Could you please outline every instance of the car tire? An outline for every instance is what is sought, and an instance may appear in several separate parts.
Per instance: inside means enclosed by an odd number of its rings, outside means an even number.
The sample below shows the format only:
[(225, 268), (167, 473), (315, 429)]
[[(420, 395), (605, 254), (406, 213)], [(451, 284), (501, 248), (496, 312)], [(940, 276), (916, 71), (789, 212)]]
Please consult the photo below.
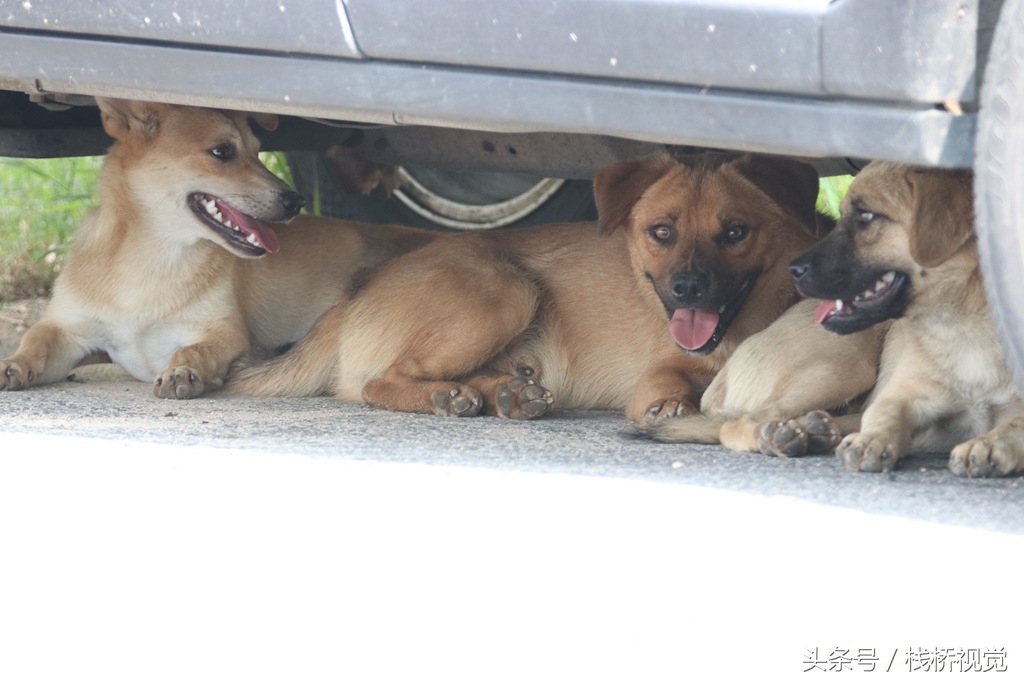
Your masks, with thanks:
[[(524, 181), (523, 176), (512, 174), (487, 174), (491, 189), (506, 180), (511, 194), (518, 194), (518, 207), (504, 197), (497, 199), (483, 191), (474, 199), (474, 184), (458, 188), (460, 196), (451, 198), (454, 206), (479, 206), (482, 210), (472, 217), (438, 207), (437, 203), (446, 204), (445, 191), (431, 192), (425, 198), (422, 188), (418, 196), (408, 184), (393, 194), (380, 187), (365, 195), (349, 194), (342, 189), (324, 155), (316, 152), (288, 152), (285, 156), (297, 191), (305, 195), (307, 211), (344, 219), (383, 224), (397, 224), (444, 230), (490, 229), (496, 227), (520, 227), (550, 223), (597, 220), (591, 182), (582, 180), (558, 180), (538, 178)], [(461, 178), (479, 174), (449, 173), (453, 186), (461, 183)], [(446, 179), (444, 172), (428, 171), (437, 178)]]
[(1024, 392), (1024, 233), (1024, 0), (1006, 0), (993, 36), (980, 97), (979, 119), (975, 145), (975, 208), (979, 250), (986, 289), (993, 319), (1008, 362), (1014, 372), (1018, 387)]

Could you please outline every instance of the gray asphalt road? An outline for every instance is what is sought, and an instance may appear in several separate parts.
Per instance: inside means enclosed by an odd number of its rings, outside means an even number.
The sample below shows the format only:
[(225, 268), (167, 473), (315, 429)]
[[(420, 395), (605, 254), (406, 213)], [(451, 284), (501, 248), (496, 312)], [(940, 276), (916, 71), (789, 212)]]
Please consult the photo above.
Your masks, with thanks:
[(159, 401), (142, 382), (88, 381), (0, 395), (0, 632), (2, 680), (71, 680), (83, 672), (101, 672), (106, 680), (419, 680), (428, 675), (449, 680), (788, 680), (833, 670), (888, 670), (887, 679), (921, 674), (922, 653), (944, 648), (984, 652), (1020, 677), (1024, 669), (1017, 624), (1024, 602), (1014, 583), (1024, 560), (1021, 478), (974, 481), (952, 476), (940, 456), (917, 456), (892, 475), (851, 475), (832, 456), (789, 460), (731, 453), (719, 448), (655, 444), (635, 436), (621, 415), (599, 412), (557, 414), (531, 423), (400, 415), (318, 398), (259, 400), (219, 396), (188, 402)]
[(608, 412), (559, 413), (531, 423), (484, 417), (463, 420), (391, 413), (362, 406), (341, 404), (331, 399), (253, 399), (216, 395), (200, 401), (168, 401), (155, 398), (144, 383), (99, 381), (48, 386), (27, 392), (0, 395), (0, 417), (4, 430), (191, 446), (202, 445), (276, 453), (534, 472), (553, 472), (677, 483), (770, 496), (779, 495), (862, 511), (1019, 534), (1024, 532), (1024, 478), (969, 480), (950, 474), (943, 455), (912, 456), (898, 472), (879, 475), (849, 473), (832, 457), (782, 459), (734, 453), (718, 447), (654, 443), (636, 435), (622, 415)]

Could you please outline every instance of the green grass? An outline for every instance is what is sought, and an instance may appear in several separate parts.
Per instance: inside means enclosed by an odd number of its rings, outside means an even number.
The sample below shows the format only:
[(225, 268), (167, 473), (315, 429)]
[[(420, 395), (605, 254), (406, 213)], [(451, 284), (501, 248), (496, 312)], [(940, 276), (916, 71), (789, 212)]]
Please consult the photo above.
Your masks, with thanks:
[[(93, 191), (103, 157), (83, 157), (63, 159), (18, 159), (0, 158), (0, 184), (3, 194), (0, 204), (0, 302), (29, 298), (49, 294), (54, 279), (63, 265), (76, 226), (94, 204)], [(835, 215), (852, 178), (847, 176), (822, 179), (818, 205), (819, 210)], [(291, 174), (282, 153), (268, 153), (261, 155), (268, 168), (294, 187)], [(319, 197), (311, 197), (309, 210), (318, 214)]]
[(74, 228), (92, 205), (92, 190), (98, 175), (101, 159), (96, 156), (64, 159), (0, 159), (0, 185), (3, 195), (0, 205), (0, 301), (27, 298), (46, 294), (63, 263)]
[(820, 190), (818, 200), (818, 210), (838, 218), (839, 214), (839, 206), (848, 189), (850, 184), (853, 180), (853, 176), (846, 175), (823, 178), (820, 183)]

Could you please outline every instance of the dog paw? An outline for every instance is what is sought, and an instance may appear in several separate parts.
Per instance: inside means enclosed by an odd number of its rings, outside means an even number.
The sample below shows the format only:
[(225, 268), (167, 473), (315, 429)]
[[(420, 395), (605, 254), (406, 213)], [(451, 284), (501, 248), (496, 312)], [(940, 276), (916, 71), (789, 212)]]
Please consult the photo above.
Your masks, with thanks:
[(0, 361), (0, 391), (13, 391), (25, 389), (33, 385), (35, 381), (35, 373), (23, 363), (18, 362), (11, 360)]
[(644, 425), (647, 427), (653, 427), (669, 419), (695, 414), (700, 411), (688, 401), (676, 399), (665, 399), (651, 404), (644, 414)]
[(477, 390), (465, 385), (459, 385), (434, 393), (431, 399), (434, 414), (442, 416), (461, 417), (469, 417), (477, 415), (483, 406), (483, 400), (481, 395)]
[(985, 435), (968, 441), (957, 446), (950, 453), (949, 468), (954, 474), (970, 477), (996, 477), (1003, 476), (1024, 470), (1024, 453), (1004, 440), (992, 435)]
[(166, 370), (154, 381), (154, 394), (158, 397), (172, 399), (188, 399), (200, 396), (203, 392), (205, 387), (202, 378), (193, 369), (186, 367), (179, 367)]
[(853, 433), (844, 438), (836, 449), (836, 455), (850, 470), (862, 472), (884, 472), (891, 471), (896, 465), (901, 456), (894, 444), (886, 440), (864, 433)]
[(762, 454), (783, 457), (793, 457), (831, 452), (840, 441), (840, 433), (834, 426), (830, 415), (823, 411), (813, 411), (803, 416), (791, 420), (765, 423), (758, 431), (757, 444)]
[(517, 377), (499, 386), (495, 400), (498, 416), (515, 419), (530, 419), (538, 417), (546, 412), (553, 403), (553, 397), (551, 393), (533, 380), (522, 377)]
[(794, 457), (806, 455), (808, 451), (808, 436), (796, 420), (768, 422), (764, 424), (758, 429), (757, 438), (757, 448), (764, 455), (784, 457)]

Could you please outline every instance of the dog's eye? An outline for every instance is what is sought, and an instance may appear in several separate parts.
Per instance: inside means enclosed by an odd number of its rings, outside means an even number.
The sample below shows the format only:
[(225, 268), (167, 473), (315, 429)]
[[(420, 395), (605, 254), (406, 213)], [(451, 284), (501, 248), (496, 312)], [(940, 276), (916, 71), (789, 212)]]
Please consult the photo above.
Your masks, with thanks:
[(649, 234), (653, 240), (659, 243), (665, 243), (671, 240), (674, 234), (674, 231), (672, 227), (665, 224), (659, 224), (649, 228)]
[(858, 210), (857, 220), (861, 225), (865, 227), (871, 223), (874, 219), (876, 215), (872, 212), (863, 210)]
[(212, 156), (221, 161), (229, 161), (236, 157), (237, 151), (236, 146), (232, 143), (223, 143), (212, 148), (208, 151)]
[(748, 226), (741, 224), (735, 224), (726, 229), (723, 233), (722, 237), (726, 243), (733, 244), (743, 241), (749, 234), (750, 230)]

